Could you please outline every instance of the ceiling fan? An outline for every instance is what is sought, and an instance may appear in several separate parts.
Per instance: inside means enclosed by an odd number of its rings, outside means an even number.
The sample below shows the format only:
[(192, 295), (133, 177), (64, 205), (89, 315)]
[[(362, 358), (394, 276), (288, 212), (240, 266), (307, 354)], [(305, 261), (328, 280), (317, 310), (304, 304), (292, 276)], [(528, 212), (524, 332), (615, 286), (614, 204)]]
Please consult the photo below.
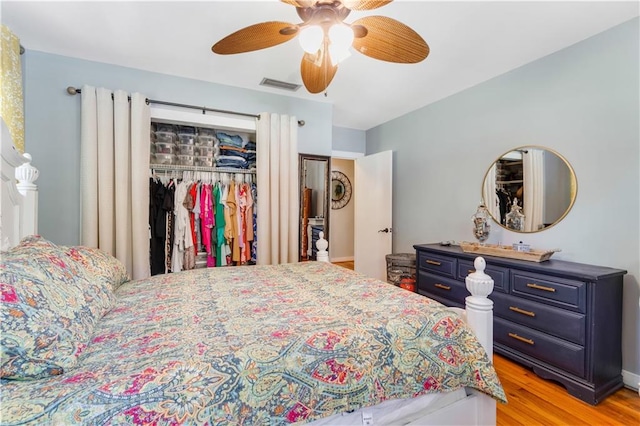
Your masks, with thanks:
[(393, 0), (280, 0), (284, 3), (295, 6), (298, 14), (303, 22), (298, 24), (276, 21), (263, 22), (243, 28), (223, 38), (212, 46), (213, 53), (225, 55), (249, 52), (267, 48), (281, 44), (299, 36), (300, 42), (305, 52), (300, 67), (303, 82), (309, 93), (319, 93), (327, 88), (336, 74), (338, 62), (349, 56), (350, 47), (365, 55), (375, 59), (398, 63), (416, 63), (425, 59), (429, 53), (429, 47), (420, 35), (406, 25), (394, 19), (383, 16), (370, 16), (361, 18), (349, 24), (343, 21), (352, 10), (372, 10), (388, 4)]

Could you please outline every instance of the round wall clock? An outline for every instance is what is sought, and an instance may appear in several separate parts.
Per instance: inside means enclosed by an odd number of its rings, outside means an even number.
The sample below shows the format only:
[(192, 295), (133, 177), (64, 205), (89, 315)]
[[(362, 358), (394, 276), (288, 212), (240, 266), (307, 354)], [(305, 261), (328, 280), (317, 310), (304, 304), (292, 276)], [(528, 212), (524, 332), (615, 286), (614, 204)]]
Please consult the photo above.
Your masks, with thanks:
[(337, 171), (332, 171), (331, 197), (332, 203), (332, 209), (340, 209), (347, 205), (350, 200), (352, 192), (351, 184), (348, 178), (344, 173)]

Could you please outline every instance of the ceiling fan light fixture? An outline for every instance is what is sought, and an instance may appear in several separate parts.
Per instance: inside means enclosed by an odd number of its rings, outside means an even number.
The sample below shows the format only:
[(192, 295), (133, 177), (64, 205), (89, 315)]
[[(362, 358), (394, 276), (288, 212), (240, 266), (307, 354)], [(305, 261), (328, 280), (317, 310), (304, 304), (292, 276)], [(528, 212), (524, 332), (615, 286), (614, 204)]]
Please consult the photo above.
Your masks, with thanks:
[(336, 23), (329, 28), (328, 35), (331, 44), (336, 46), (341, 49), (345, 50), (349, 48), (352, 44), (354, 39), (354, 33), (352, 29), (347, 25), (342, 23)]
[(351, 53), (348, 46), (346, 49), (342, 46), (330, 44), (328, 49), (332, 65), (335, 66), (344, 60), (351, 56)]
[(323, 29), (319, 26), (315, 25), (310, 25), (305, 27), (300, 31), (299, 36), (299, 42), (304, 51), (308, 53), (313, 54), (317, 52), (321, 48), (324, 38), (324, 33)]
[(334, 66), (350, 56), (351, 54), (349, 50), (351, 48), (354, 38), (354, 32), (349, 26), (341, 23), (336, 23), (329, 28), (328, 37), (330, 42), (329, 47), (329, 54), (331, 58), (331, 61)]
[(224, 55), (250, 52), (279, 45), (288, 41), (297, 36), (304, 52), (300, 67), (300, 72), (305, 88), (311, 93), (319, 93), (326, 90), (337, 72), (337, 64), (350, 56), (353, 50), (374, 59), (396, 63), (414, 64), (423, 60), (429, 55), (429, 47), (422, 37), (408, 26), (392, 18), (380, 15), (363, 17), (349, 24), (343, 22), (352, 10), (362, 11), (376, 9), (392, 2), (394, 0), (280, 0), (285, 3), (294, 6), (302, 22), (298, 24), (279, 21), (269, 21), (256, 24), (243, 28), (225, 37), (212, 46), (213, 53)]

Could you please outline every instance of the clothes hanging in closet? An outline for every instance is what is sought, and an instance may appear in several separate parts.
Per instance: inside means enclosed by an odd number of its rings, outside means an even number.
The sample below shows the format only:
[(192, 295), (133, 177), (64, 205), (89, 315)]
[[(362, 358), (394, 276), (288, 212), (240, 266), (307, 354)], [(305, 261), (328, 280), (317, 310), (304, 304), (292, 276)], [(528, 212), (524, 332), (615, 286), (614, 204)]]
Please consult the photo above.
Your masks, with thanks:
[(257, 193), (257, 188), (255, 184), (251, 184), (251, 191), (253, 203), (252, 213), (253, 219), (252, 230), (253, 228), (253, 238), (251, 246), (251, 262), (256, 264), (257, 260), (257, 201), (258, 198)]
[(150, 237), (150, 256), (151, 274), (153, 275), (167, 272), (169, 265), (166, 260), (167, 258), (167, 250), (171, 251), (171, 244), (172, 214), (167, 214), (173, 210), (174, 190), (172, 182), (165, 185), (158, 181), (150, 179), (149, 215)]
[(174, 223), (175, 219), (173, 214), (175, 194), (175, 183), (171, 180), (166, 187), (167, 192), (164, 198), (163, 209), (167, 218), (166, 222), (165, 243), (165, 268), (164, 272), (167, 273), (171, 270), (171, 265), (173, 248), (174, 234)]
[(506, 215), (510, 207), (511, 203), (511, 198), (510, 194), (503, 189), (499, 189), (495, 191), (498, 198), (499, 204), (500, 219), (500, 223), (504, 225), (506, 222)]
[(256, 264), (257, 190), (255, 183), (237, 183), (232, 180), (228, 183), (183, 180), (179, 182), (172, 180), (167, 183), (151, 178), (150, 183), (150, 255), (152, 275), (191, 269), (198, 267), (215, 267), (250, 264)]
[(187, 249), (193, 250), (193, 241), (189, 223), (189, 213), (183, 203), (187, 196), (189, 188), (186, 182), (181, 182), (176, 185), (174, 200), (174, 242), (173, 246), (171, 271), (174, 272), (183, 270), (185, 262), (185, 253)]

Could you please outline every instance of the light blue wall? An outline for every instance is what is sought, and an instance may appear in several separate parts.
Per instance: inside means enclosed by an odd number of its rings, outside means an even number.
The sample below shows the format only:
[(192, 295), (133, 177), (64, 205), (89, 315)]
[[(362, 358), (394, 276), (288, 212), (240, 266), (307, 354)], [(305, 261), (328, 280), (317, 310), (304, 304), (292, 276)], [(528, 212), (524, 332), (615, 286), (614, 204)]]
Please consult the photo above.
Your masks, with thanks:
[(39, 181), (39, 233), (57, 243), (64, 244), (75, 244), (79, 243), (80, 97), (67, 95), (66, 86), (80, 87), (84, 84), (141, 93), (151, 99), (198, 105), (219, 109), (251, 113), (271, 112), (293, 115), (305, 121), (305, 126), (298, 129), (299, 152), (322, 155), (331, 155), (332, 123), (332, 106), (328, 104), (250, 90), (237, 88), (117, 66), (32, 51), (27, 51), (24, 56), (25, 124), (25, 150), (33, 155), (35, 166), (39, 168), (42, 177)]
[(640, 374), (640, 315), (639, 310), (640, 242), (640, 109), (639, 22), (637, 18), (577, 44), (433, 104), (367, 131), (367, 153), (394, 150), (393, 210), (394, 252), (411, 252), (413, 244), (452, 240), (473, 241), (471, 217), (480, 201), (482, 181), (487, 168), (502, 154), (514, 147), (525, 145), (542, 145), (556, 150), (571, 163), (577, 176), (578, 192), (574, 207), (561, 223), (543, 232), (532, 234), (516, 234), (493, 224), (489, 243), (523, 241), (537, 248), (561, 248), (554, 258), (614, 267), (629, 270), (624, 280), (623, 341), (623, 369), (634, 374)]
[(335, 127), (334, 125), (332, 133), (332, 147), (333, 151), (342, 151), (364, 153), (366, 149), (366, 131), (341, 127)]

